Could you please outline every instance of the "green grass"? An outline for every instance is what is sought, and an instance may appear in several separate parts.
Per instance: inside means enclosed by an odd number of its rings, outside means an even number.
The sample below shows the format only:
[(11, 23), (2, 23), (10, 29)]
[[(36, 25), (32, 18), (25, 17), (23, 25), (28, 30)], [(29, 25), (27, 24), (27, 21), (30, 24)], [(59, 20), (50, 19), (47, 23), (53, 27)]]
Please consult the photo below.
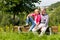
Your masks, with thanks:
[(11, 32), (0, 32), (0, 40), (60, 40), (60, 35), (59, 34), (49, 35), (45, 35), (41, 37), (37, 36), (39, 35), (35, 35), (32, 33), (17, 33), (13, 32), (15, 33)]

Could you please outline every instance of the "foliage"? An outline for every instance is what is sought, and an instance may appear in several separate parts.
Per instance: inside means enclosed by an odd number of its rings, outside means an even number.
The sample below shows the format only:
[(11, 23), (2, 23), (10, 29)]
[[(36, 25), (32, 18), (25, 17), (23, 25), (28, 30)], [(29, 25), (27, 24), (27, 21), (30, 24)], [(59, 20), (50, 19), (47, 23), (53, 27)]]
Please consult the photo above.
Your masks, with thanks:
[[(49, 26), (53, 26), (56, 25), (56, 26), (60, 24), (60, 17), (59, 19), (60, 15), (60, 4), (59, 6), (60, 2), (58, 2), (56, 3), (51, 5), (48, 9), (48, 13), (50, 17), (49, 24)], [(49, 10), (52, 8), (53, 8), (53, 10)]]
[[(26, 17), (29, 11), (32, 11), (31, 9), (34, 9), (35, 7), (33, 7), (35, 5), (33, 4), (34, 2), (38, 2), (38, 0), (35, 1), (32, 1), (32, 0), (2, 0), (0, 1), (0, 24), (2, 26), (13, 24), (14, 25), (14, 23), (16, 23), (19, 20), (19, 24), (18, 25), (24, 25), (25, 24)], [(60, 18), (59, 18), (60, 17), (60, 6), (59, 6), (60, 2), (57, 2), (57, 3), (53, 4), (47, 9), (48, 12), (47, 12), (49, 15), (50, 16), (50, 22), (49, 22), (49, 26), (57, 25), (60, 24)], [(54, 9), (50, 11), (51, 8), (55, 8)], [(12, 23), (12, 20), (11, 19), (13, 19), (14, 22)], [(29, 5), (28, 7), (27, 5)], [(18, 18), (16, 19), (16, 17)], [(15, 17), (13, 18), (13, 17)], [(14, 19), (15, 18), (15, 19)]]
[(35, 1), (29, 0), (1, 0), (0, 4), (1, 3), (0, 5), (1, 9), (1, 10), (9, 12), (13, 12), (14, 13), (26, 11), (27, 12), (31, 10), (31, 9), (35, 7), (35, 5), (31, 3), (38, 2), (40, 0), (33, 0)]
[[(52, 36), (48, 35), (49, 36), (45, 35), (41, 37), (37, 36), (39, 35), (35, 35), (32, 33), (19, 33), (7, 32), (3, 32), (1, 33), (0, 34), (0, 40), (60, 40), (60, 38), (59, 34), (51, 35)], [(56, 39), (56, 37), (57, 37), (57, 38)]]
[(51, 11), (60, 6), (60, 2), (56, 2), (58, 3), (55, 3), (48, 7), (50, 8), (47, 8)]
[(60, 24), (58, 24), (58, 32), (60, 32)]
[[(30, 11), (33, 11), (34, 8), (35, 8), (35, 5), (33, 3), (38, 2), (39, 0), (0, 0), (0, 18), (1, 20), (0, 20), (0, 25), (6, 26), (5, 25), (10, 25), (10, 24), (13, 24), (16, 23), (16, 20), (18, 20), (18, 19), (15, 19), (15, 16), (17, 16), (17, 18), (19, 18), (20, 24), (26, 23), (24, 22), (26, 16)], [(13, 19), (14, 23), (11, 22), (11, 19)], [(21, 18), (24, 17), (24, 19)], [(24, 12), (25, 12), (25, 15)], [(21, 22), (21, 21), (23, 21)], [(12, 17), (12, 18), (11, 18)]]
[[(26, 32), (25, 34), (24, 32), (13, 32), (12, 29), (13, 26), (11, 25), (10, 26), (7, 25), (5, 26), (5, 29), (3, 29), (4, 27), (2, 28), (2, 27), (0, 27), (0, 40), (60, 40), (60, 36), (59, 36), (60, 34), (44, 35), (40, 37), (40, 38), (38, 34), (35, 34), (35, 35), (32, 32)], [(4, 30), (6, 30), (4, 31)], [(60, 26), (60, 25), (59, 25)], [(10, 28), (10, 29), (9, 29)], [(56, 38), (57, 37), (57, 38)]]
[(22, 25), (26, 24), (25, 23), (26, 18), (27, 14), (28, 13), (24, 12), (20, 14), (15, 16), (15, 20), (13, 19), (13, 15), (5, 12), (1, 13), (3, 12), (0, 12), (0, 26), (4, 26), (12, 24), (13, 25), (19, 25), (17, 26)]
[(55, 11), (50, 14), (50, 24), (55, 25), (56, 25), (60, 24), (60, 17), (59, 19), (60, 15), (60, 6), (58, 7), (54, 10), (52, 11)]

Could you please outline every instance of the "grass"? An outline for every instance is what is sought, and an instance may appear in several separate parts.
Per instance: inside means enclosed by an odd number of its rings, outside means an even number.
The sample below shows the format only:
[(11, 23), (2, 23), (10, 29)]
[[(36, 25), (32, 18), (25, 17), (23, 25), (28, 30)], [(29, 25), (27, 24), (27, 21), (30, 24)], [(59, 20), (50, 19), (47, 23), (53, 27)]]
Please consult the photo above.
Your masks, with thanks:
[(41, 37), (37, 36), (39, 35), (35, 35), (32, 33), (22, 33), (10, 32), (0, 32), (0, 40), (60, 40), (60, 35), (58, 34), (49, 35), (45, 35)]

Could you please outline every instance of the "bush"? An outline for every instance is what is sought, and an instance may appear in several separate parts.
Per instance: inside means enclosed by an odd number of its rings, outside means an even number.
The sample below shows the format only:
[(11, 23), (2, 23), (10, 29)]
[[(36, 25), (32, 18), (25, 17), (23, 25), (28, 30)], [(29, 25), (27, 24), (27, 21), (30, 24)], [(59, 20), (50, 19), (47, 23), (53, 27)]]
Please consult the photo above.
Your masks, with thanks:
[(49, 13), (50, 19), (49, 25), (52, 26), (56, 25), (57, 27), (59, 23), (60, 25), (60, 6), (58, 7), (51, 12)]

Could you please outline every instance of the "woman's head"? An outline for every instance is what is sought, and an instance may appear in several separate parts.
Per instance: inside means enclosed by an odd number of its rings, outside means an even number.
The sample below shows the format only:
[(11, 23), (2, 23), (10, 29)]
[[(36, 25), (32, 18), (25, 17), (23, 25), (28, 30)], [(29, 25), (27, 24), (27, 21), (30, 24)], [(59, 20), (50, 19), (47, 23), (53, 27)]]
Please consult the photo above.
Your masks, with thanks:
[(34, 12), (35, 14), (39, 14), (39, 12), (40, 14), (39, 9), (35, 9)]

